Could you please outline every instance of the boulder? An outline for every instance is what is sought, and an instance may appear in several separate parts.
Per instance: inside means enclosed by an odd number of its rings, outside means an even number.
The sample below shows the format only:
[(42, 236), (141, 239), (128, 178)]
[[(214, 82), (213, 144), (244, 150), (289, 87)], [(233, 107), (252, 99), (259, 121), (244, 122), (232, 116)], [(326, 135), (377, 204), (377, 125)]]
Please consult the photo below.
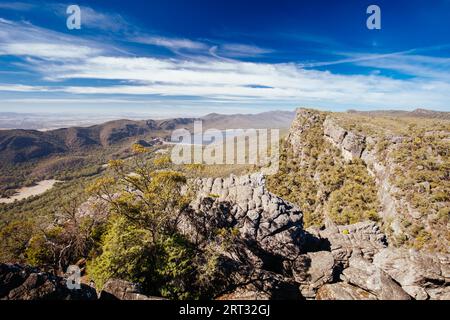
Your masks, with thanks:
[[(180, 231), (191, 239), (193, 234), (200, 237), (213, 227), (222, 227), (237, 228), (241, 237), (267, 253), (292, 259), (301, 253), (301, 244), (304, 239), (302, 214), (298, 207), (267, 191), (264, 177), (261, 173), (237, 177), (232, 175), (228, 178), (206, 179), (197, 179), (194, 184), (198, 190), (198, 197), (191, 203), (192, 213), (187, 217), (182, 217), (180, 224)], [(198, 225), (204, 223), (202, 230), (198, 230)], [(192, 221), (195, 216), (197, 221)]]
[(327, 117), (323, 123), (324, 132), (325, 136), (329, 137), (335, 144), (341, 144), (345, 137), (347, 133), (343, 128), (336, 124), (334, 120), (333, 120), (329, 117)]
[(358, 287), (376, 296), (380, 300), (410, 300), (411, 298), (407, 293), (382, 270), (363, 258), (355, 252), (349, 261), (349, 268), (344, 269), (341, 276), (341, 280)]
[(448, 299), (450, 295), (450, 255), (437, 253), (434, 254), (405, 249), (393, 248), (385, 248), (375, 255), (373, 261), (374, 265), (378, 267), (391, 276), (397, 282), (401, 285), (403, 289), (416, 299), (424, 300), (425, 299)]
[(348, 261), (354, 251), (360, 252), (365, 259), (371, 261), (375, 254), (387, 246), (386, 237), (380, 230), (378, 225), (372, 221), (367, 221), (345, 226), (338, 226), (328, 221), (325, 229), (323, 230), (316, 231), (319, 238), (327, 242), (336, 262), (340, 264), (344, 267), (348, 267)]
[(99, 300), (165, 300), (164, 298), (144, 295), (141, 293), (141, 289), (139, 285), (123, 280), (115, 279), (111, 279), (106, 282), (99, 295)]
[(223, 300), (296, 300), (303, 299), (297, 283), (291, 279), (280, 274), (273, 272), (260, 269), (256, 269), (249, 266), (242, 265), (239, 267), (234, 269), (228, 276), (229, 283), (227, 292), (221, 295), (216, 299)]
[(320, 251), (318, 252), (313, 252), (303, 255), (296, 259), (292, 265), (292, 272), (294, 280), (300, 284), (300, 289), (303, 296), (310, 299), (315, 297), (317, 289), (327, 283), (331, 283), (333, 279), (335, 263), (333, 255), (327, 251)]
[(366, 137), (357, 133), (352, 132), (346, 130), (339, 125), (335, 120), (328, 116), (323, 123), (324, 136), (335, 146), (340, 149), (345, 160), (351, 160), (355, 158), (361, 158), (362, 153), (366, 146)]
[(337, 282), (339, 283), (326, 284), (319, 288), (316, 297), (317, 300), (376, 300), (376, 296), (358, 287), (342, 282)]
[(36, 268), (15, 264), (0, 264), (0, 299), (5, 300), (92, 300), (97, 298), (96, 290), (91, 287), (81, 283), (81, 289), (69, 289), (66, 284), (66, 279), (54, 275), (50, 273), (42, 272)]
[(344, 158), (348, 160), (360, 158), (364, 149), (365, 149), (365, 137), (361, 135), (351, 132), (347, 132), (346, 136), (345, 137), (342, 142), (341, 148), (342, 148)]

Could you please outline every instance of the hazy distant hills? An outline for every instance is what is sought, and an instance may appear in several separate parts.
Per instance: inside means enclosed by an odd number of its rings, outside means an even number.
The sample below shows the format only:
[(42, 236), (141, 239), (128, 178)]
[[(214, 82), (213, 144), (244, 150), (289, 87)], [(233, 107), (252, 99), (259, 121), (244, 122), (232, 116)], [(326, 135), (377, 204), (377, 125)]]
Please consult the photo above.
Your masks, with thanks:
[(271, 111), (257, 114), (243, 114), (225, 115), (214, 113), (209, 114), (203, 117), (206, 127), (210, 128), (225, 129), (268, 128), (277, 128), (281, 129), (288, 128), (294, 119), (295, 117), (295, 111)]
[[(173, 130), (179, 128), (191, 129), (195, 120), (203, 120), (203, 129), (215, 128), (221, 130), (227, 129), (270, 128), (286, 129), (290, 126), (295, 116), (295, 111), (271, 111), (257, 114), (237, 114), (227, 115), (212, 113), (200, 118), (178, 118), (162, 120), (115, 120), (87, 127), (77, 126), (46, 131), (16, 129), (10, 130), (0, 130), (0, 165), (20, 163), (33, 159), (38, 159), (57, 154), (65, 155), (88, 151), (95, 148), (99, 149), (124, 143), (129, 143), (145, 136), (154, 136), (169, 137)], [(412, 111), (397, 111), (393, 110), (381, 111), (362, 111), (348, 110), (349, 114), (359, 114), (372, 116), (405, 117), (415, 117), (437, 119), (450, 119), (450, 113), (419, 109)], [(17, 114), (9, 113), (5, 113), (1, 115), (17, 116)]]
[[(170, 136), (172, 130), (179, 128), (186, 128), (191, 129), (195, 120), (199, 118), (176, 118), (164, 120), (143, 120), (139, 121), (129, 120), (117, 120), (87, 127), (74, 127), (45, 131), (15, 129), (11, 130), (0, 130), (0, 154), (1, 164), (25, 162), (32, 159), (38, 159), (55, 154), (69, 154), (86, 151), (93, 148), (102, 148), (118, 144), (144, 136)], [(204, 129), (211, 128), (221, 129), (252, 128), (288, 128), (293, 120), (295, 113), (286, 111), (272, 111), (259, 114), (242, 114), (230, 115), (210, 114), (202, 118)]]
[[(81, 113), (77, 114), (67, 113), (28, 113), (0, 112), (0, 130), (16, 129), (35, 130), (45, 131), (73, 127), (88, 127), (119, 119), (126, 119), (136, 121), (140, 121), (148, 119), (160, 120), (165, 119), (158, 115), (150, 115), (131, 113), (107, 114), (91, 114)], [(203, 117), (205, 120), (209, 120), (221, 129), (225, 125), (229, 128), (247, 128), (251, 126), (260, 128), (271, 127), (287, 128), (294, 117), (294, 112), (288, 111), (272, 111), (259, 114), (242, 114), (226, 115), (214, 113)], [(175, 116), (171, 118), (183, 118), (180, 116)], [(190, 119), (196, 116), (189, 116)]]
[(142, 121), (122, 120), (111, 121), (100, 125), (96, 125), (89, 127), (76, 127), (66, 128), (48, 131), (24, 130), (0, 130), (0, 157), (3, 163), (12, 163), (23, 162), (32, 159), (36, 159), (55, 154), (62, 154), (74, 152), (85, 151), (94, 148), (106, 147), (123, 142), (129, 139), (150, 134), (163, 134), (167, 131), (172, 130), (180, 126), (188, 125), (192, 123), (194, 119), (188, 119), (181, 118), (177, 119), (156, 121), (154, 120)]
[(364, 115), (375, 116), (383, 116), (406, 117), (417, 117), (435, 119), (450, 120), (450, 112), (436, 111), (424, 109), (419, 108), (412, 111), (390, 110), (370, 111), (366, 111), (348, 110), (348, 113), (355, 113)]

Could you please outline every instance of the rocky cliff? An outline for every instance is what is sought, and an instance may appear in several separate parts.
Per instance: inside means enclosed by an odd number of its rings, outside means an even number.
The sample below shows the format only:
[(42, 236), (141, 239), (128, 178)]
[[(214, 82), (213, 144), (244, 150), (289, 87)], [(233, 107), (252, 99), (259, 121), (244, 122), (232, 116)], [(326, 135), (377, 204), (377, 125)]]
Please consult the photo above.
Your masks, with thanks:
[[(305, 208), (320, 218), (315, 220), (320, 225), (323, 219), (330, 218), (340, 225), (348, 215), (345, 222), (370, 219), (379, 222), (391, 242), (395, 245), (448, 253), (450, 240), (449, 227), (450, 200), (448, 196), (450, 189), (448, 182), (449, 175), (450, 123), (446, 120), (434, 120), (419, 118), (402, 118), (366, 116), (351, 114), (325, 113), (307, 109), (299, 109), (288, 136), (286, 153), (292, 152), (288, 162), (300, 161), (296, 168), (288, 167), (285, 172), (281, 169), (280, 179), (275, 179), (273, 191)], [(299, 195), (302, 191), (291, 194), (275, 186), (289, 179), (296, 170), (312, 182), (313, 195)], [(290, 182), (290, 186), (295, 187), (296, 181)], [(359, 198), (362, 202), (352, 203)]]
[[(202, 233), (211, 228), (211, 223), (197, 223), (200, 221), (214, 221), (215, 225), (237, 226), (240, 235), (235, 242), (235, 249), (223, 253), (233, 262), (222, 265), (232, 275), (228, 290), (233, 289), (222, 298), (275, 298), (342, 299), (450, 299), (450, 273), (449, 255), (442, 254), (434, 255), (414, 250), (392, 248), (376, 223), (370, 221), (347, 225), (337, 225), (330, 221), (322, 228), (303, 228), (301, 209), (267, 191), (265, 178), (258, 174), (248, 176), (197, 180), (198, 195), (192, 206), (195, 219), (182, 224), (182, 230), (191, 237)], [(207, 212), (206, 217), (198, 214)]]
[[(280, 171), (278, 175), (266, 177), (259, 173), (221, 178), (198, 178), (190, 182), (193, 197), (186, 209), (176, 215), (178, 232), (198, 249), (200, 260), (207, 254), (212, 255), (217, 266), (208, 284), (214, 286), (214, 299), (325, 299), (368, 300), (450, 299), (450, 258), (447, 239), (442, 235), (449, 230), (447, 220), (432, 220), (437, 215), (448, 219), (448, 199), (440, 193), (445, 190), (445, 177), (440, 176), (441, 165), (448, 163), (448, 153), (442, 153), (446, 138), (445, 134), (427, 130), (421, 131), (419, 136), (406, 136), (397, 131), (386, 134), (384, 122), (368, 122), (369, 129), (352, 119), (312, 110), (300, 109), (290, 131), (280, 158)], [(33, 268), (15, 265), (0, 265), (0, 299), (94, 299), (98, 296), (88, 293), (95, 289), (86, 286), (79, 292), (67, 291), (64, 278), (50, 275)], [(156, 298), (143, 295), (138, 286), (120, 279), (110, 279), (98, 292), (100, 298), (148, 300)], [(76, 214), (104, 220), (108, 218), (108, 207), (101, 198), (88, 201), (80, 207)], [(413, 188), (397, 182), (396, 177), (405, 177), (397, 169), (408, 172), (421, 165), (420, 177), (429, 179), (428, 185), (409, 176)], [(423, 141), (431, 143), (426, 148), (434, 156), (427, 156), (424, 162), (411, 166), (411, 159), (420, 155)], [(432, 199), (428, 206), (418, 206), (412, 195), (420, 194), (421, 190)], [(406, 222), (423, 227), (415, 233)], [(426, 241), (422, 241), (426, 232), (436, 232)], [(402, 146), (408, 150), (404, 163), (398, 161), (404, 156)], [(433, 246), (435, 237), (440, 237), (440, 246)], [(398, 241), (402, 234), (407, 234), (407, 241)]]
[[(181, 216), (180, 229), (192, 242), (201, 245), (220, 227), (233, 228), (237, 231), (232, 243), (227, 245), (219, 244), (214, 248), (219, 254), (221, 277), (214, 280), (223, 293), (215, 298), (223, 299), (450, 299), (450, 256), (443, 254), (435, 255), (417, 251), (391, 247), (375, 222), (368, 221), (349, 225), (337, 225), (329, 221), (323, 228), (312, 227), (304, 229), (300, 208), (267, 191), (265, 178), (259, 174), (212, 179), (199, 179), (195, 181), (197, 195), (190, 208)], [(73, 292), (67, 289), (62, 278), (54, 277), (31, 268), (3, 264), (0, 269), (0, 299), (79, 299), (96, 298), (92, 290), (84, 286), (84, 290)], [(112, 279), (99, 294), (101, 299), (113, 298), (147, 300), (156, 298), (144, 296), (134, 284)]]

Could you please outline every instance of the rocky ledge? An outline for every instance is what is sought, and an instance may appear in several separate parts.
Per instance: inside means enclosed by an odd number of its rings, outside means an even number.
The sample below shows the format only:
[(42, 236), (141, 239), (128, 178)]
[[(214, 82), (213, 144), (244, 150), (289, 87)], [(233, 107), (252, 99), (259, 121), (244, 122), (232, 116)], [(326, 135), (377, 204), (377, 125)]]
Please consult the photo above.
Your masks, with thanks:
[(218, 225), (237, 228), (239, 232), (234, 249), (223, 253), (228, 259), (222, 266), (230, 276), (226, 286), (228, 292), (219, 297), (229, 299), (274, 299), (278, 298), (305, 299), (373, 299), (391, 300), (402, 299), (449, 299), (450, 287), (449, 269), (450, 265), (449, 255), (432, 255), (427, 253), (390, 247), (385, 236), (375, 222), (368, 221), (346, 226), (337, 226), (328, 220), (322, 229), (310, 228), (304, 231), (301, 212), (298, 207), (267, 191), (264, 178), (260, 173), (238, 177), (196, 180), (198, 197), (192, 204), (192, 212), (184, 216), (181, 231), (193, 238), (204, 236), (204, 231)]
[[(311, 228), (304, 230), (301, 209), (266, 190), (264, 177), (258, 173), (239, 177), (233, 176), (223, 179), (199, 179), (195, 181), (197, 196), (188, 210), (181, 215), (179, 229), (193, 242), (204, 246), (217, 228), (228, 228), (238, 231), (230, 246), (217, 245), (215, 249), (220, 255), (219, 266), (222, 276), (215, 285), (221, 292), (216, 299), (384, 299), (450, 299), (450, 256), (442, 254), (432, 255), (428, 253), (390, 247), (384, 235), (375, 222), (364, 222), (340, 227), (328, 221), (323, 229)], [(33, 268), (15, 265), (0, 265), (0, 299), (97, 299), (96, 290), (84, 284), (80, 290), (67, 290), (64, 277), (56, 277)], [(138, 287), (125, 281), (111, 279), (99, 294), (100, 299), (152, 300), (157, 298), (143, 295)]]

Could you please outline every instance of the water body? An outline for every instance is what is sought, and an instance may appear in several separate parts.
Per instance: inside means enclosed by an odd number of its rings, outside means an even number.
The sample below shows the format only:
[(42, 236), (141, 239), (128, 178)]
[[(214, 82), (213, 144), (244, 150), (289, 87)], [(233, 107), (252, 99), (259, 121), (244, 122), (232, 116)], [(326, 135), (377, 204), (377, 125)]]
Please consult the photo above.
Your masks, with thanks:
[(164, 141), (163, 144), (168, 145), (173, 145), (178, 144), (182, 145), (203, 146), (216, 143), (220, 143), (240, 136), (244, 134), (241, 130), (231, 129), (227, 131), (221, 130), (217, 131), (221, 133), (217, 136), (206, 131), (201, 133), (191, 134), (190, 138), (184, 140), (180, 138), (180, 141)]
[(51, 189), (57, 182), (62, 182), (57, 180), (52, 179), (50, 180), (44, 180), (37, 183), (36, 185), (19, 189), (15, 195), (9, 198), (0, 198), (0, 204), (4, 203), (2, 204), (12, 203), (17, 200), (17, 201), (25, 199), (30, 197), (39, 195)]

